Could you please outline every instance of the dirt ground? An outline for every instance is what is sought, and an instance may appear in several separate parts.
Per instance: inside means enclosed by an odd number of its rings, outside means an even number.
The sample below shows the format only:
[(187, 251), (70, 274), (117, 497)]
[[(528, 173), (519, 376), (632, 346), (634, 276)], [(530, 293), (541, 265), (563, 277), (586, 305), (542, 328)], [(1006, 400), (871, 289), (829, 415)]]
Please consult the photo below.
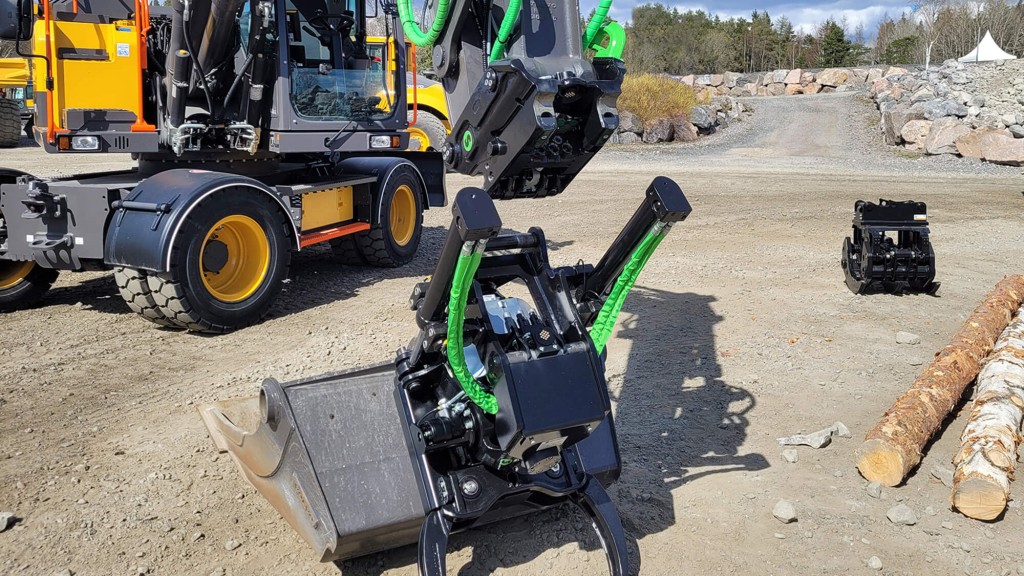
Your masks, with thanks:
[[(1024, 574), (1024, 512), (1017, 501), (997, 523), (979, 523), (949, 511), (949, 490), (928, 474), (955, 452), (964, 418), (951, 422), (906, 485), (871, 498), (853, 463), (859, 440), (1003, 275), (1024, 272), (1024, 181), (1021, 170), (909, 157), (875, 144), (869, 104), (852, 97), (756, 99), (754, 119), (696, 145), (613, 148), (601, 153), (565, 194), (552, 199), (498, 204), (508, 228), (543, 227), (552, 244), (554, 263), (596, 262), (656, 175), (674, 177), (687, 193), (695, 211), (661, 246), (630, 297), (609, 348), (608, 378), (613, 391), (624, 470), (612, 493), (642, 562), (641, 574), (869, 574), (868, 558), (878, 556), (884, 574)], [(398, 271), (345, 267), (323, 249), (297, 254), (286, 291), (266, 322), (235, 334), (209, 337), (161, 329), (129, 313), (108, 273), (64, 274), (39, 308), (0, 316), (0, 511), (14, 512), (22, 521), (0, 536), (0, 574), (110, 574), (416, 574), (413, 547), (334, 565), (319, 564), (302, 541), (211, 444), (194, 406), (200, 402), (255, 393), (262, 378), (295, 379), (387, 359), (417, 330), (405, 303), (415, 281), (430, 273), (451, 214), (446, 208), (427, 212), (425, 241), (415, 263)], [(939, 296), (854, 296), (845, 288), (838, 258), (856, 200), (881, 198), (927, 201), (942, 288)], [(453, 537), (448, 554), (451, 574), (605, 574), (603, 554), (582, 515), (568, 507)], [(40, 174), (123, 167), (124, 158), (54, 160), (30, 145), (0, 152), (0, 164)], [(801, 447), (797, 464), (783, 460), (776, 438), (829, 426), (843, 421), (854, 434), (818, 451)], [(895, 526), (885, 513), (899, 501), (911, 507), (920, 519), (915, 526)], [(782, 525), (770, 512), (780, 498), (794, 502), (799, 521)], [(920, 345), (896, 345), (897, 330), (917, 333)], [(452, 176), (448, 195), (475, 180)]]

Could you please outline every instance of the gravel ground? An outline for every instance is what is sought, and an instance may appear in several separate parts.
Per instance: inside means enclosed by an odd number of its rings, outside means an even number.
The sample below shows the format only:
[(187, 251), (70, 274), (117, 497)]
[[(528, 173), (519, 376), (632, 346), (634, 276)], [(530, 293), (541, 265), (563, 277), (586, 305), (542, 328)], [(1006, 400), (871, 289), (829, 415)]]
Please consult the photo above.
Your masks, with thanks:
[[(796, 574), (1024, 574), (1024, 515), (1017, 501), (997, 523), (976, 523), (948, 510), (949, 490), (928, 474), (935, 465), (949, 465), (964, 418), (951, 422), (904, 487), (870, 494), (855, 468), (853, 452), (863, 435), (1003, 274), (1019, 272), (1024, 240), (1021, 170), (944, 159), (908, 158), (877, 143), (870, 104), (850, 96), (753, 99), (755, 118), (698, 144), (611, 148), (601, 153), (563, 196), (498, 205), (508, 228), (543, 226), (553, 246), (553, 263), (595, 262), (637, 205), (649, 180), (659, 173), (678, 179), (695, 211), (662, 245), (631, 295), (609, 348), (608, 371), (624, 463), (622, 480), (611, 490), (642, 563), (641, 573)], [(235, 334), (211, 338), (155, 328), (128, 312), (107, 273), (65, 274), (38, 309), (5, 315), (0, 321), (0, 507), (22, 520), (0, 535), (0, 574), (334, 574), (415, 575), (415, 550), (410, 547), (333, 566), (320, 564), (284, 521), (243, 481), (228, 458), (215, 452), (195, 411), (196, 403), (255, 393), (262, 378), (294, 379), (386, 359), (416, 331), (405, 301), (415, 281), (430, 273), (450, 216), (446, 208), (427, 212), (425, 242), (416, 261), (400, 271), (340, 266), (322, 249), (298, 254), (285, 293), (266, 322)], [(879, 197), (928, 201), (942, 289), (939, 297), (854, 296), (845, 289), (838, 259), (855, 200)], [(584, 518), (568, 507), (453, 537), (448, 563), (452, 574), (605, 574), (603, 555)], [(2, 152), (2, 164), (42, 174), (123, 167), (120, 158), (75, 156), (60, 165), (31, 146)], [(839, 420), (854, 433), (820, 450), (799, 447), (795, 464), (784, 458), (775, 438), (824, 428)], [(913, 509), (917, 525), (894, 525), (885, 514), (899, 502)], [(781, 498), (792, 504), (798, 521), (784, 525), (771, 514)], [(920, 345), (896, 345), (897, 330), (917, 333)], [(452, 176), (449, 194), (474, 180)]]

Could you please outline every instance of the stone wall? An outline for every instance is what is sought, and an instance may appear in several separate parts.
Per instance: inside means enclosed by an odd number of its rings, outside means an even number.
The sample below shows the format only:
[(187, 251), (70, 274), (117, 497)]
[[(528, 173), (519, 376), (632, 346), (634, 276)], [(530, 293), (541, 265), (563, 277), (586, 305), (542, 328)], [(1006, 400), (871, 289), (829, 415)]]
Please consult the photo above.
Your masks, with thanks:
[(950, 154), (1002, 164), (1024, 166), (1024, 61), (964, 64), (951, 59), (938, 68), (925, 72), (898, 74), (874, 81), (869, 92), (879, 108), (881, 116), (880, 127), (886, 143), (929, 155)]
[(691, 75), (678, 78), (681, 82), (694, 88), (698, 93), (698, 98), (704, 100), (719, 96), (745, 97), (799, 95), (851, 91), (865, 89), (877, 80), (892, 75), (909, 73), (907, 69), (892, 67), (877, 68), (830, 68), (818, 71), (798, 69), (788, 70), (783, 69), (762, 73), (743, 74), (731, 72), (721, 74)]
[(741, 121), (753, 112), (751, 107), (730, 96), (720, 96), (712, 99), (708, 104), (695, 106), (688, 114), (654, 120), (645, 124), (635, 115), (627, 111), (620, 110), (619, 127), (608, 143), (613, 144), (630, 144), (643, 143), (652, 144), (666, 142), (692, 142), (726, 128), (732, 123)]

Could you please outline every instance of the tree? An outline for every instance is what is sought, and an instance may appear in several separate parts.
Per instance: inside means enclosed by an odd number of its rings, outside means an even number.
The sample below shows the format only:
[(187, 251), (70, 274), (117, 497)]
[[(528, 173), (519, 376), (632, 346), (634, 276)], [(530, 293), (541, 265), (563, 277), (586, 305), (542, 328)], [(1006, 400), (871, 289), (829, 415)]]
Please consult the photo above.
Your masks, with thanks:
[(845, 30), (834, 20), (830, 18), (823, 25), (820, 32), (821, 42), (821, 59), (820, 66), (825, 67), (838, 67), (852, 65), (856, 53), (853, 43), (847, 40)]
[(932, 51), (942, 32), (946, 22), (940, 17), (949, 4), (949, 0), (917, 0), (917, 4), (913, 6), (913, 10), (920, 22), (922, 30), (922, 37), (925, 49), (925, 69), (928, 70), (930, 66)]
[(902, 64), (910, 64), (916, 62), (915, 54), (919, 52), (920, 40), (919, 36), (908, 36), (894, 40), (889, 43), (882, 57), (882, 62), (893, 65)]

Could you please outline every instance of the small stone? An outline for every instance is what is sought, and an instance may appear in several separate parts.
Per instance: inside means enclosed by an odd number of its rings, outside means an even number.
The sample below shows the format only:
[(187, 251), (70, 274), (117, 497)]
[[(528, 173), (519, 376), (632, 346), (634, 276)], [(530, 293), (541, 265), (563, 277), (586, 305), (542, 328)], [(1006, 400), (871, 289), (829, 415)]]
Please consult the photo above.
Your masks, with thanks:
[(871, 482), (866, 485), (866, 490), (869, 496), (877, 499), (881, 497), (882, 493), (882, 486), (877, 482)]
[(13, 513), (9, 512), (0, 512), (0, 532), (3, 532), (14, 525), (17, 521), (17, 517)]
[(870, 569), (877, 571), (881, 571), (883, 566), (881, 560), (877, 556), (873, 556), (868, 559), (867, 564)]
[(837, 478), (841, 478), (845, 475), (844, 474), (841, 470), (836, 470), (835, 472), (834, 470), (833, 476)]
[(74, 574), (70, 569), (66, 568), (64, 570), (57, 572), (54, 573), (54, 576), (74, 576)]
[(912, 526), (916, 524), (918, 520), (916, 515), (911, 508), (904, 504), (899, 504), (889, 509), (886, 516), (893, 524), (907, 526)]
[(929, 516), (935, 516), (936, 512), (934, 508), (930, 506), (925, 509), (925, 514)]
[(945, 521), (941, 523), (941, 527), (948, 530), (952, 530), (954, 527), (953, 523), (948, 521)]
[(852, 438), (852, 434), (848, 427), (843, 423), (838, 421), (833, 424), (833, 435), (843, 438)]
[(197, 532), (193, 534), (191, 538), (192, 542), (197, 542), (205, 537), (204, 533), (200, 532)]
[(939, 480), (942, 484), (948, 488), (952, 488), (954, 471), (949, 467), (941, 465), (934, 465), (930, 472), (931, 476)]
[(785, 539), (786, 537), (784, 534), (780, 533), (776, 532), (778, 533), (774, 533), (774, 537), (778, 539)]
[(915, 358), (908, 361), (911, 366), (920, 366), (924, 364), (923, 360), (919, 358)]
[(797, 449), (793, 448), (783, 450), (782, 455), (785, 460), (790, 463), (797, 463), (799, 460), (799, 453)]
[(896, 332), (896, 341), (898, 344), (915, 345), (920, 344), (921, 341), (919, 336), (915, 334), (908, 332), (902, 331)]
[(786, 524), (798, 521), (795, 508), (793, 504), (785, 500), (779, 500), (772, 510), (773, 517)]
[(233, 539), (226, 542), (225, 541), (224, 548), (229, 551), (232, 551), (240, 547), (241, 543), (238, 541)]
[(223, 568), (216, 568), (216, 569), (212, 571), (209, 575), (210, 576), (225, 576), (225, 569)]
[(972, 551), (972, 547), (968, 542), (964, 541), (965, 542), (961, 542), (960, 547), (964, 552), (968, 552), (968, 553)]

